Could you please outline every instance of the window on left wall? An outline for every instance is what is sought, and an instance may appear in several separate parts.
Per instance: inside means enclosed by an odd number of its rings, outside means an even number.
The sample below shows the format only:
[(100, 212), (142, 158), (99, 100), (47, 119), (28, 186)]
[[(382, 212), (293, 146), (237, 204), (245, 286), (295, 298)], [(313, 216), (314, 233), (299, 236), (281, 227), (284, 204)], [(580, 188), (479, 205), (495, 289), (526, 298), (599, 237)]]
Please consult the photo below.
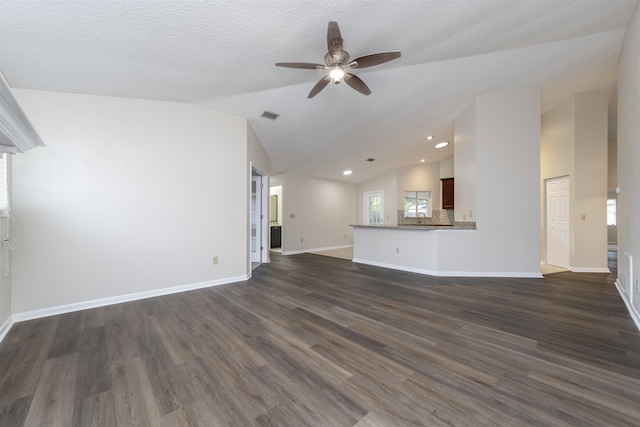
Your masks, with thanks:
[(8, 182), (8, 155), (5, 153), (3, 153), (0, 158), (0, 216), (9, 216)]

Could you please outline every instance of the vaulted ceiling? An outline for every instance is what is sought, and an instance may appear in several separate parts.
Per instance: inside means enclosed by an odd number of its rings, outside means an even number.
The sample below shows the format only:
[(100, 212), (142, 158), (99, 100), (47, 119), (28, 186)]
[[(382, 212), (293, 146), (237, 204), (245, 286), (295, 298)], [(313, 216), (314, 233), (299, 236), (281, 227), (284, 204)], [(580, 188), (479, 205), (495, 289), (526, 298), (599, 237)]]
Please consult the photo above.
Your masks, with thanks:
[[(73, 1), (36, 0), (32, 1), (0, 0), (0, 67), (12, 87), (192, 103), (246, 117), (269, 154), (274, 171), (291, 171), (330, 179), (361, 182), (394, 168), (438, 160), (453, 155), (453, 146), (437, 152), (425, 136), (435, 135), (434, 142), (453, 139), (453, 120), (475, 97), (487, 93), (534, 87), (541, 87), (543, 111), (576, 92), (612, 87), (616, 80), (616, 63), (626, 26), (639, 0), (359, 0), (171, 1), (143, 0)], [(306, 95), (326, 71), (277, 68), (275, 62), (322, 62), (327, 49), (327, 23), (332, 20), (338, 21), (346, 49), (352, 58), (380, 51), (402, 51), (402, 58), (378, 66), (352, 71), (368, 84), (373, 94), (366, 97), (343, 84), (327, 87), (311, 100)], [(281, 115), (274, 121), (259, 117), (266, 110)], [(341, 174), (346, 168), (354, 171), (348, 178)]]

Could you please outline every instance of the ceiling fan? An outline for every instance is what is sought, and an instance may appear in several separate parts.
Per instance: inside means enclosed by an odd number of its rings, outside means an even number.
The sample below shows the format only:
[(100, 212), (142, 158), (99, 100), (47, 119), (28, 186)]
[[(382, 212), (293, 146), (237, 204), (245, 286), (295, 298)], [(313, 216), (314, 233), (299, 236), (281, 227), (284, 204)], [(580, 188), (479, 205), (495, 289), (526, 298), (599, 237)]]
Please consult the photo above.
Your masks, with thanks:
[(307, 98), (312, 98), (331, 82), (338, 85), (342, 80), (348, 85), (359, 92), (365, 95), (369, 95), (371, 91), (367, 85), (357, 76), (345, 71), (351, 68), (364, 68), (382, 64), (400, 57), (401, 52), (388, 52), (376, 53), (359, 57), (350, 61), (350, 56), (343, 48), (343, 40), (337, 22), (331, 20), (328, 25), (327, 37), (328, 51), (324, 58), (325, 65), (312, 63), (288, 62), (280, 62), (275, 64), (275, 66), (304, 69), (317, 69), (330, 70), (329, 74), (321, 79), (311, 90)]

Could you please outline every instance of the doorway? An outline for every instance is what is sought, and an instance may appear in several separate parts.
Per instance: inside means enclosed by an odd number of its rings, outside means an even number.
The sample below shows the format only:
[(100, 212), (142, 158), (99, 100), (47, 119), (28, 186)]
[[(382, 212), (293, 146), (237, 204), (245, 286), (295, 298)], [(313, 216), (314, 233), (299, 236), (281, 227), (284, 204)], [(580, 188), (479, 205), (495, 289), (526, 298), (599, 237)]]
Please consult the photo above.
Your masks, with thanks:
[(365, 225), (383, 226), (384, 200), (384, 191), (367, 191), (363, 193), (364, 200), (363, 201), (363, 216), (364, 214), (363, 223)]
[(250, 217), (250, 243), (250, 261), (252, 266), (252, 270), (264, 262), (268, 262), (267, 253), (265, 249), (268, 239), (266, 235), (267, 231), (266, 218), (265, 211), (268, 206), (267, 192), (264, 189), (267, 176), (257, 169), (252, 166), (251, 173)]
[(546, 264), (565, 268), (569, 268), (569, 238), (570, 224), (569, 205), (570, 201), (569, 186), (569, 176), (555, 178), (545, 180), (546, 208)]

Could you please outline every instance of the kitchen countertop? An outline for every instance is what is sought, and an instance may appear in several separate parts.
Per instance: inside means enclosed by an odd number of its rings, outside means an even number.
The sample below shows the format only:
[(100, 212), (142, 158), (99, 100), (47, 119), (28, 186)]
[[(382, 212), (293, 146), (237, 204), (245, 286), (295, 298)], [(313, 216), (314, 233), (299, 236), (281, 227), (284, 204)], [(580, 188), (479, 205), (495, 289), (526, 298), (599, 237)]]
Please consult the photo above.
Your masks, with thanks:
[(421, 231), (444, 230), (477, 230), (475, 223), (467, 222), (465, 223), (459, 223), (451, 225), (447, 224), (436, 225), (432, 224), (416, 225), (407, 225), (385, 226), (361, 225), (349, 225), (355, 228), (377, 229), (398, 230), (412, 230)]

